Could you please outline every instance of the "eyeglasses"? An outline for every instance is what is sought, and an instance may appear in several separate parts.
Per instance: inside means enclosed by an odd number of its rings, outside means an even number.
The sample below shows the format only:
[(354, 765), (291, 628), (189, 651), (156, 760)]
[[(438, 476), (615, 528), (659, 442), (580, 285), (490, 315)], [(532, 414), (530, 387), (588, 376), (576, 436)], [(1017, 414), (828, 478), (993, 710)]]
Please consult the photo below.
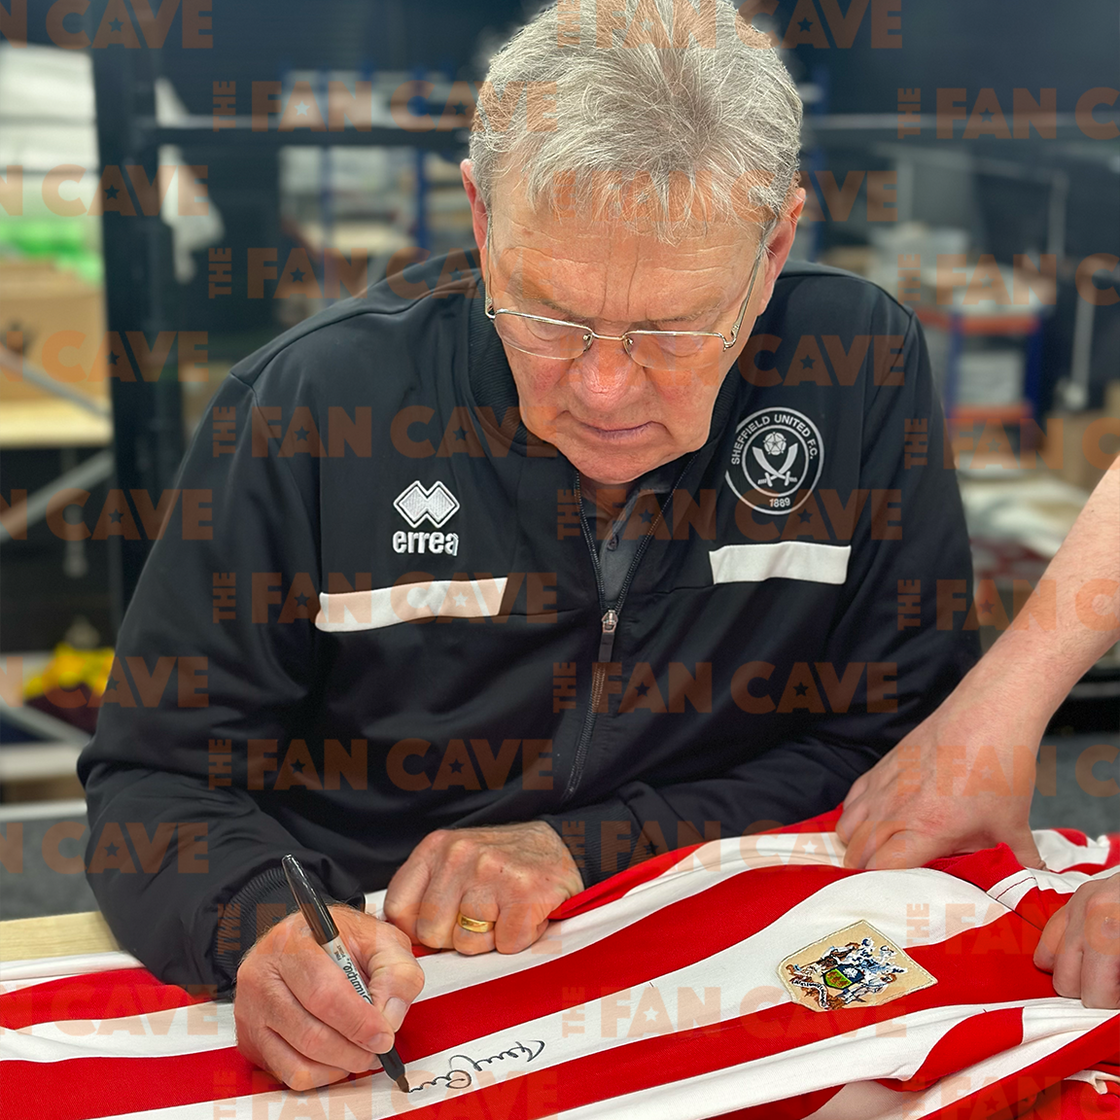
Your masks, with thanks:
[(620, 336), (602, 335), (581, 324), (494, 307), (487, 282), (485, 313), (494, 323), (498, 334), (506, 344), (524, 353), (540, 358), (571, 361), (587, 352), (596, 339), (621, 342), (627, 354), (637, 365), (654, 370), (679, 371), (701, 369), (716, 364), (723, 353), (734, 346), (753, 292), (759, 264), (763, 255), (764, 240), (755, 259), (746, 295), (728, 339), (719, 331), (693, 331), (631, 330)]

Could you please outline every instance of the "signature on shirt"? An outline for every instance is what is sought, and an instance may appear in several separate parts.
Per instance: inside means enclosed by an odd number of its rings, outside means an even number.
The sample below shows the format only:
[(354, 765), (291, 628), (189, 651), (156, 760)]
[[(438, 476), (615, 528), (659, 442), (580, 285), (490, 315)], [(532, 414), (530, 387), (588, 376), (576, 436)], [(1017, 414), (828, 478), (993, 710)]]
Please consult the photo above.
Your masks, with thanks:
[[(452, 1055), (448, 1060), (449, 1072), (418, 1083), (408, 1089), (410, 1094), (432, 1087), (439, 1086), (454, 1089), (463, 1089), (473, 1084), (472, 1072), (477, 1073), (494, 1065), (523, 1058), (530, 1062), (540, 1055), (545, 1047), (544, 1040), (530, 1040), (526, 1042), (517, 1041), (513, 1046), (496, 1054), (482, 1057), (473, 1057), (464, 1053)], [(464, 1063), (456, 1067), (455, 1062)]]

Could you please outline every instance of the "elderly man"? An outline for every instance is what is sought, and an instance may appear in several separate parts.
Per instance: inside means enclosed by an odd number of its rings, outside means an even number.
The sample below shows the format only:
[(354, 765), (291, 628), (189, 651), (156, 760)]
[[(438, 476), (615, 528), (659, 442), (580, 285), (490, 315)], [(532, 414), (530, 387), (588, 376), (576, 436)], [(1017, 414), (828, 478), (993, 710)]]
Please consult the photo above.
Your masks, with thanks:
[[(469, 954), (529, 947), (563, 899), (658, 851), (806, 817), (840, 803), (853, 781), (939, 703), (977, 656), (975, 638), (936, 611), (939, 584), (963, 594), (971, 573), (955, 475), (941, 463), (943, 425), (915, 317), (871, 284), (828, 268), (786, 266), (804, 196), (795, 188), (800, 102), (778, 56), (721, 2), (692, 24), (673, 26), (674, 5), (658, 0), (666, 41), (646, 15), (605, 45), (588, 7), (577, 35), (550, 10), (519, 33), (493, 63), (463, 174), (479, 250), (477, 271), (433, 260), (292, 329), (232, 370), (186, 460), (180, 487), (212, 494), (212, 524), (158, 542), (127, 615), (97, 734), (81, 761), (91, 814), (90, 879), (116, 936), (166, 981), (234, 987), (241, 1048), (293, 1085), (319, 1084), (377, 1063), (422, 982), (404, 938)], [(339, 906), (338, 922), (372, 982), (369, 1008), (309, 937), (294, 910), (279, 863), (291, 851), (331, 897), (361, 906), (364, 892), (387, 886), (384, 922)]]

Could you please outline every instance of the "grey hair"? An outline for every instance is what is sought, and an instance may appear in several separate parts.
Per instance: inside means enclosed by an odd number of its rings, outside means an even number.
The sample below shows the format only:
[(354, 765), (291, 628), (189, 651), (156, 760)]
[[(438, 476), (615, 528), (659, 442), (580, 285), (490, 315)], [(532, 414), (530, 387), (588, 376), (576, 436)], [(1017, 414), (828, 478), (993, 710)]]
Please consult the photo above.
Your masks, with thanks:
[[(723, 0), (635, 0), (560, 0), (560, 5), (545, 9), (513, 36), (493, 59), (479, 96), (469, 145), (475, 181), (488, 210), (498, 181), (507, 171), (517, 176), (532, 209), (567, 210), (589, 218), (619, 219), (630, 225), (652, 223), (660, 240), (676, 242), (688, 220), (763, 223), (765, 239), (785, 208), (797, 173), (802, 111), (798, 93), (776, 49)], [(600, 26), (616, 6), (615, 27)]]

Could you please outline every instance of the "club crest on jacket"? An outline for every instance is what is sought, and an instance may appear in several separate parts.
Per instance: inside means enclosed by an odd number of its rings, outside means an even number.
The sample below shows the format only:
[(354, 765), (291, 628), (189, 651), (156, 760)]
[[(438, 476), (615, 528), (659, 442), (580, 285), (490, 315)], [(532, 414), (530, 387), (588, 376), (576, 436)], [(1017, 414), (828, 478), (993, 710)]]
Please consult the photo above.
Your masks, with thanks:
[(755, 412), (740, 422), (731, 454), (731, 466), (726, 475), (727, 482), (738, 496), (753, 509), (775, 515), (790, 513), (803, 505), (819, 480), (823, 463), (823, 445), (819, 430), (807, 416), (795, 410), (783, 408), (773, 408)]

